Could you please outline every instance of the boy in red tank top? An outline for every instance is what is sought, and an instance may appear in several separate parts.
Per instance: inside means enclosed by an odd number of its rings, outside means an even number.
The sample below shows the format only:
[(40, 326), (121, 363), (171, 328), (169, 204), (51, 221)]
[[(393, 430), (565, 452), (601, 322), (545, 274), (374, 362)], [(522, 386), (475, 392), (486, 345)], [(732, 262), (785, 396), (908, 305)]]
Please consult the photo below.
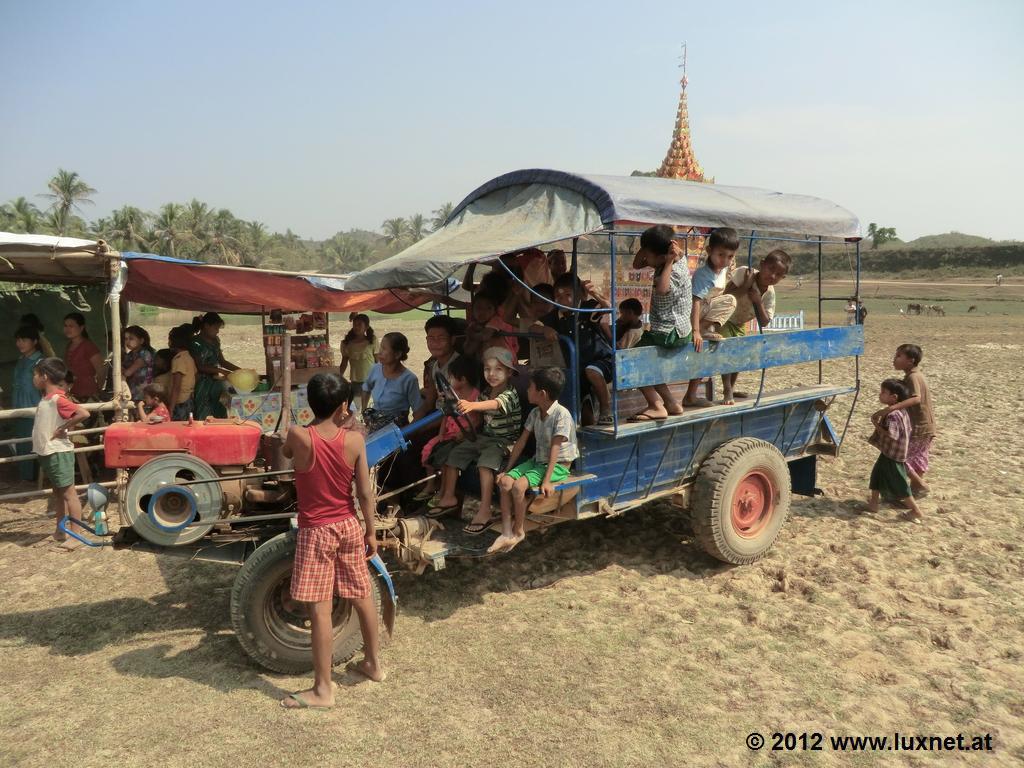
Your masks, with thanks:
[[(330, 707), (334, 705), (334, 685), (331, 679), (333, 648), (332, 606), (334, 596), (348, 600), (358, 615), (364, 646), (364, 659), (349, 669), (380, 683), (385, 677), (379, 658), (378, 619), (372, 595), (366, 561), (376, 553), (373, 490), (370, 481), (363, 435), (340, 427), (346, 422), (352, 395), (352, 385), (332, 374), (317, 374), (307, 385), (308, 403), (316, 418), (308, 428), (291, 426), (284, 445), (284, 455), (293, 459), (298, 503), (298, 534), (290, 588), (292, 599), (306, 603), (311, 623), (314, 683), (310, 689), (291, 694), (280, 702), (286, 708)], [(353, 496), (353, 482), (364, 521), (360, 525)]]

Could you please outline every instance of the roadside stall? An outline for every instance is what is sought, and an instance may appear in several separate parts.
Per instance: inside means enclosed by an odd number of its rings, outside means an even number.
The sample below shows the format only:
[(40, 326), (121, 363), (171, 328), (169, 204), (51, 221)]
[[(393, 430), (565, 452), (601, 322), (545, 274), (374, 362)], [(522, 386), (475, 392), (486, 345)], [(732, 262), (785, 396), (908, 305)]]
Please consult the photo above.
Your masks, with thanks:
[[(257, 422), (266, 434), (280, 428), (282, 413), (287, 413), (286, 421), (307, 425), (313, 417), (306, 400), (306, 384), (316, 374), (338, 371), (329, 330), (330, 313), (374, 310), (383, 313), (400, 312), (431, 300), (431, 295), (420, 292), (383, 290), (355, 293), (345, 291), (345, 277), (208, 264), (147, 254), (123, 253), (129, 276), (123, 296), (129, 301), (174, 309), (261, 316), (264, 371), (227, 376), (226, 405), (229, 417)], [(285, 401), (289, 407), (282, 412)]]
[[(20, 316), (29, 313), (41, 315), (50, 331), (49, 339), (57, 348), (54, 353), (60, 356), (63, 349), (59, 320), (67, 309), (82, 313), (100, 354), (107, 356), (113, 382), (121, 379), (121, 358), (119, 346), (110, 343), (110, 339), (120, 338), (124, 313), (120, 297), (125, 279), (118, 253), (101, 241), (62, 237), (0, 232), (0, 283), (4, 283), (2, 319), (13, 334)], [(16, 435), (1, 440), (0, 464), (19, 464), (37, 459), (30, 449), (31, 440), (17, 426), (31, 423), (36, 411), (33, 407), (0, 407), (0, 423), (16, 427), (4, 433)], [(102, 446), (95, 442), (107, 427), (97, 426), (71, 432), (83, 488), (92, 480), (86, 454), (102, 451)], [(128, 403), (101, 391), (99, 395), (82, 405), (91, 412), (113, 412)], [(0, 501), (12, 501), (47, 495), (49, 490), (38, 487), (0, 495)], [(7, 389), (8, 373), (14, 366), (4, 368), (3, 387)], [(6, 396), (2, 404), (13, 405)]]

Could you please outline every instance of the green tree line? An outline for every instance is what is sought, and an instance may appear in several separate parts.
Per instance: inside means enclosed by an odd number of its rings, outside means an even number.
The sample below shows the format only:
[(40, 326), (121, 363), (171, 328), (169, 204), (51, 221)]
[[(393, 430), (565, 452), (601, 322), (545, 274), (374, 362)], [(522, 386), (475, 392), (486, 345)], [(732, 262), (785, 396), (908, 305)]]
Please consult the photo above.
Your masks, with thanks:
[(357, 270), (392, 255), (441, 227), (452, 211), (452, 203), (444, 203), (429, 216), (418, 213), (407, 217), (389, 218), (382, 223), (381, 232), (355, 229), (337, 233), (323, 242), (305, 239), (288, 229), (283, 233), (270, 231), (263, 222), (242, 220), (225, 208), (215, 208), (194, 198), (186, 203), (167, 203), (152, 212), (128, 204), (103, 217), (87, 222), (83, 209), (92, 204), (96, 191), (75, 172), (60, 169), (47, 184), (47, 192), (35, 196), (45, 201), (41, 207), (24, 195), (0, 206), (0, 230), (19, 233), (59, 235), (103, 240), (119, 251), (148, 252), (211, 263), (303, 271), (312, 270), (330, 273), (343, 273)]

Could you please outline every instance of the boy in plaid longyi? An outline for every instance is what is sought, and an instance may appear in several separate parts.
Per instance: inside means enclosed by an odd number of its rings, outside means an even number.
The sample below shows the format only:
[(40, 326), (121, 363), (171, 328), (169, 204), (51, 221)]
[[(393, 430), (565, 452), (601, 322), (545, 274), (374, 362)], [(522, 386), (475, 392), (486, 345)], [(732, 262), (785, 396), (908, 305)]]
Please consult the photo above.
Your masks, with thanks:
[[(349, 669), (378, 683), (385, 678), (379, 658), (378, 623), (366, 561), (376, 553), (373, 489), (369, 477), (365, 442), (362, 434), (341, 427), (348, 419), (353, 390), (349, 383), (333, 375), (317, 374), (307, 385), (308, 403), (316, 419), (309, 427), (291, 426), (284, 445), (284, 455), (293, 459), (298, 507), (298, 531), (289, 592), (293, 600), (306, 603), (311, 623), (314, 681), (312, 688), (286, 696), (280, 704), (286, 708), (321, 708), (334, 706), (334, 687), (331, 677), (334, 644), (332, 614), (334, 595), (349, 602), (358, 616), (364, 647), (364, 659)], [(363, 525), (356, 515), (353, 484), (358, 498)]]

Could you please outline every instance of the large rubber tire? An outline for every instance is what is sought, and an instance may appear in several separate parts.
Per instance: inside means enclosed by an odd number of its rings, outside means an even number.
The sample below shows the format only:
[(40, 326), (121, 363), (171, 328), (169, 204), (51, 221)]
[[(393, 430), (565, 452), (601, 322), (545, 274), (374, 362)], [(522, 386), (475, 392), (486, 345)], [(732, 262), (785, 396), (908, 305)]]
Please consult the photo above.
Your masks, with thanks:
[(763, 557), (771, 548), (780, 532), (790, 508), (791, 490), (788, 466), (782, 454), (774, 445), (755, 438), (738, 438), (719, 445), (702, 463), (695, 483), (691, 505), (691, 521), (698, 541), (708, 554), (727, 563), (749, 564)]
[[(245, 561), (233, 585), (230, 608), (232, 625), (242, 647), (257, 664), (271, 671), (289, 674), (302, 674), (312, 670), (311, 635), (303, 604), (292, 601), (289, 594), (290, 581), (295, 547), (295, 532), (286, 532), (271, 539), (262, 545)], [(348, 662), (362, 647), (362, 639), (357, 615), (347, 600), (335, 598), (333, 612), (334, 636), (333, 665)], [(371, 571), (370, 576), (372, 595), (380, 621), (381, 593), (377, 575)]]

